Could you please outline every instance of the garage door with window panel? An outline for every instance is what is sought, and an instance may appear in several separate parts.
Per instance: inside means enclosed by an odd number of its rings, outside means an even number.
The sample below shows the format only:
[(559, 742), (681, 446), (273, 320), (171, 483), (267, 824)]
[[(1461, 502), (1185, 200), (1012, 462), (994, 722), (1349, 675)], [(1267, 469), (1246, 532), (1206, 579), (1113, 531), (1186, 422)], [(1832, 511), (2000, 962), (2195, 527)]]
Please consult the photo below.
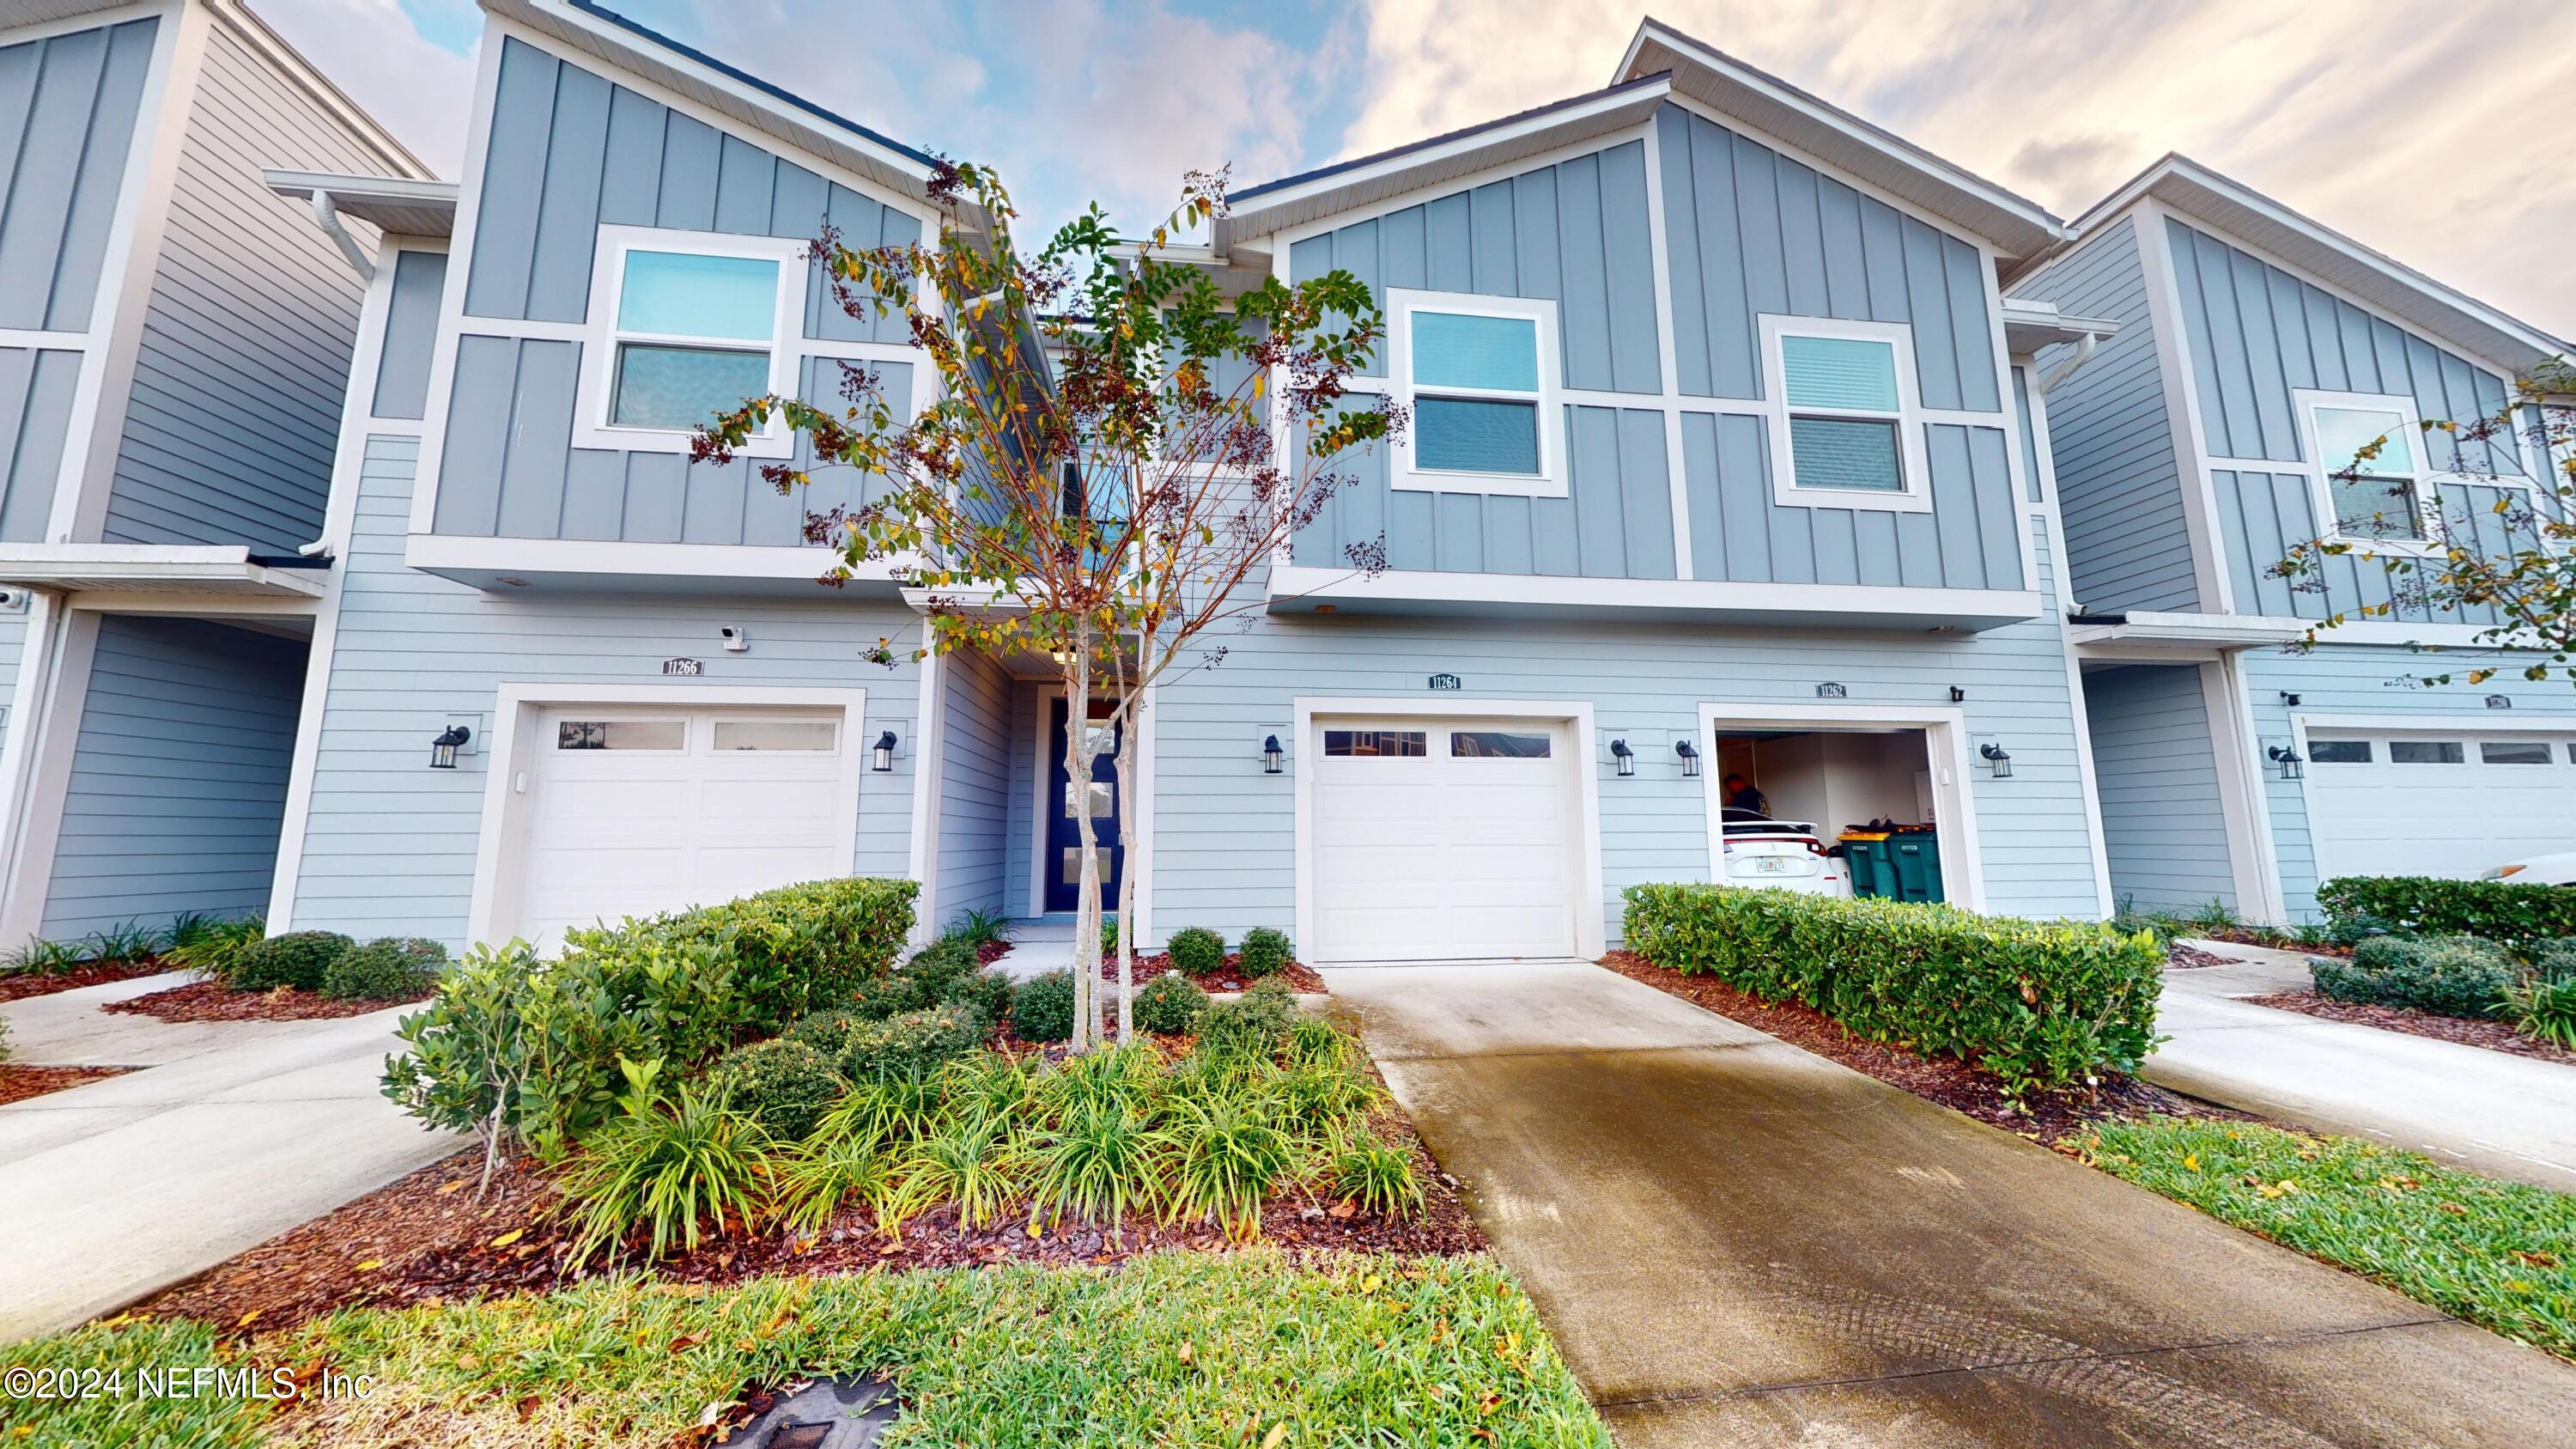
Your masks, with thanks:
[(721, 902), (770, 887), (851, 873), (856, 780), (843, 712), (736, 709), (686, 711), (590, 706), (544, 710), (529, 751), (528, 788), (513, 806), (523, 826), (518, 919), (505, 928), (550, 950), (569, 928)]
[(1316, 961), (1567, 956), (1575, 951), (1582, 854), (1575, 770), (1579, 764), (1568, 724), (1561, 721), (1356, 719), (1318, 718), (1306, 748), (1313, 771), (1311, 855)]
[(2353, 730), (2313, 723), (2308, 732), (2306, 787), (2319, 880), (2351, 875), (2419, 875), (2466, 878), (2522, 856), (2576, 849), (2576, 731)]

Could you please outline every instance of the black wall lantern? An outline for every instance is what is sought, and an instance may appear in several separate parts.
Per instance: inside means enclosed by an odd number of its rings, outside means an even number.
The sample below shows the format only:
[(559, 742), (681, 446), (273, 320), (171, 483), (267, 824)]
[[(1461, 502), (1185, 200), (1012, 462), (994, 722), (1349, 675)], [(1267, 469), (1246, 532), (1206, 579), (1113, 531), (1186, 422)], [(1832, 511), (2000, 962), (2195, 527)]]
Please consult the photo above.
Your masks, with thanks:
[(430, 766), (436, 769), (457, 769), (458, 751), (471, 739), (471, 731), (463, 725), (451, 725), (433, 739)]
[(1701, 755), (1691, 740), (1685, 739), (1676, 742), (1674, 748), (1682, 763), (1682, 773), (1684, 778), (1697, 778), (1701, 772)]
[(1993, 777), (1997, 779), (2012, 778), (2013, 770), (2009, 753), (2000, 744), (1988, 743), (1980, 747), (1980, 756), (1991, 764)]
[(2282, 780), (2296, 780), (2302, 778), (2305, 759), (2294, 748), (2275, 745), (2267, 748), (2267, 755), (2278, 766)]
[(898, 742), (894, 731), (886, 730), (879, 736), (872, 749), (872, 770), (880, 773), (891, 772)]
[(1634, 776), (1634, 753), (1624, 739), (1615, 739), (1611, 742), (1610, 750), (1614, 758), (1616, 775), (1623, 778)]
[(1966, 690), (1962, 686), (1953, 685), (1948, 688), (1949, 699), (1953, 703), (1963, 703), (1966, 698)]
[(1262, 752), (1264, 774), (1277, 775), (1283, 773), (1283, 749), (1277, 736), (1273, 734), (1266, 737)]

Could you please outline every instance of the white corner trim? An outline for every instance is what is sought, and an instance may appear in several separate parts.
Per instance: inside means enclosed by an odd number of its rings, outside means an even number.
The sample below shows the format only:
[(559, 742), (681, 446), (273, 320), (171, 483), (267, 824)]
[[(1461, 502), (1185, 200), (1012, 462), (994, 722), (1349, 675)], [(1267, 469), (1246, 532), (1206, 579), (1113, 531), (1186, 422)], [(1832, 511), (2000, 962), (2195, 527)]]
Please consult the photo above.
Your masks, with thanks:
[[(1745, 727), (1790, 727), (1818, 731), (1874, 733), (1907, 728), (1923, 730), (1937, 804), (1936, 835), (1941, 845), (1944, 898), (1969, 910), (1985, 910), (1986, 887), (1976, 822), (1973, 766), (1965, 712), (1954, 706), (1924, 706), (1857, 703), (1776, 703), (1703, 701), (1698, 708), (1699, 741), (1713, 760), (1710, 743), (1720, 723)], [(1709, 880), (1724, 883), (1722, 770), (1702, 770)]]
[[(1925, 412), (1921, 400), (1910, 324), (1799, 317), (1765, 312), (1758, 317), (1762, 387), (1767, 404), (1772, 500), (1778, 506), (1928, 513), (1933, 509), (1925, 439)], [(1793, 337), (1886, 343), (1892, 351), (1899, 405), (1896, 411), (1789, 405), (1785, 377), (1784, 340)], [(1893, 423), (1899, 440), (1900, 489), (1889, 492), (1800, 486), (1796, 481), (1790, 418), (1797, 415)], [(2009, 413), (2000, 419), (2011, 434)]]
[[(5, 824), (11, 835), (8, 873), (0, 885), (0, 942), (11, 948), (37, 939), (41, 933), (63, 814), (88, 692), (102, 614), (57, 606), (46, 611), (47, 636), (31, 640), (16, 697), (26, 707), (13, 710), (7, 732), (16, 789)], [(40, 620), (32, 611), (29, 626), (32, 631)]]
[(511, 808), (522, 796), (516, 785), (533, 767), (533, 751), (541, 745), (533, 725), (540, 710), (560, 706), (625, 705), (681, 710), (733, 707), (839, 708), (843, 713), (841, 736), (844, 762), (836, 813), (840, 826), (835, 848), (848, 873), (855, 874), (860, 800), (866, 771), (865, 688), (773, 685), (612, 684), (581, 681), (546, 682), (505, 681), (496, 686), (489, 749), (481, 754), (486, 774), (466, 937), (468, 944), (493, 944), (496, 920), (516, 914), (517, 856), (527, 834), (525, 812)]
[(1577, 874), (1574, 925), (1576, 954), (1590, 960), (1605, 953), (1607, 937), (1599, 798), (1599, 767), (1593, 745), (1596, 734), (1592, 701), (1535, 700), (1505, 697), (1438, 698), (1298, 695), (1290, 700), (1295, 747), (1288, 752), (1294, 795), (1294, 939), (1302, 944), (1316, 941), (1312, 750), (1307, 748), (1317, 717), (1399, 716), (1409, 718), (1527, 719), (1567, 723), (1571, 735), (1568, 765), (1576, 780), (1580, 857)]
[[(1649, 235), (1661, 386), (1667, 399), (1679, 396), (1677, 337), (1661, 145), (1662, 125), (1651, 123), (1646, 127), (1644, 145)], [(1680, 409), (1669, 406), (1662, 408), (1667, 481), (1676, 578), (1689, 581), (1696, 576), (1685, 454), (1685, 441)]]
[[(908, 875), (919, 884), (912, 940), (924, 945), (938, 934), (940, 833), (946, 757), (946, 655), (933, 652), (917, 663), (918, 691), (911, 746), (913, 805), (908, 850)], [(863, 749), (871, 742), (857, 741)]]
[(2156, 350), (2173, 455), (2191, 549), (2197, 600), (2201, 613), (2236, 613), (2233, 585), (2224, 561), (2225, 535), (2220, 521), (2191, 356), (2190, 336), (2182, 317), (2165, 211), (2150, 200), (2135, 211), (2132, 232), (2149, 309), (2151, 341)]
[[(2083, 683), (2081, 661), (2073, 643), (2071, 571), (2059, 507), (2045, 395), (2032, 389), (2028, 394), (2033, 456), (2027, 461), (2039, 486), (2040, 502), (2022, 505), (2045, 525), (2055, 589), (2042, 594), (2059, 636), (2100, 916), (2108, 920), (2116, 910), (2099, 789), (2098, 770), (2090, 732), (2089, 707)], [(2034, 558), (2034, 587), (2038, 583)]]
[[(1399, 406), (1414, 409), (1419, 392), (1436, 396), (1532, 403), (1535, 407), (1539, 472), (1533, 476), (1431, 469), (1418, 463), (1419, 414), (1397, 442), (1388, 485), (1395, 490), (1563, 498), (1569, 493), (1557, 303), (1554, 299), (1505, 297), (1388, 287), (1383, 290), (1388, 326), (1386, 391)], [(1414, 380), (1411, 340), (1413, 315), (1418, 311), (1528, 321), (1534, 324), (1537, 389), (1533, 392), (1442, 385), (1422, 388)]]
[(2208, 718), (2222, 814), (2227, 826), (2230, 870), (2238, 911), (2267, 924), (2284, 920), (2272, 852), (2268, 802), (2257, 756), (2256, 738), (2238, 656), (2224, 653), (2216, 660), (2197, 665), (2205, 712)]

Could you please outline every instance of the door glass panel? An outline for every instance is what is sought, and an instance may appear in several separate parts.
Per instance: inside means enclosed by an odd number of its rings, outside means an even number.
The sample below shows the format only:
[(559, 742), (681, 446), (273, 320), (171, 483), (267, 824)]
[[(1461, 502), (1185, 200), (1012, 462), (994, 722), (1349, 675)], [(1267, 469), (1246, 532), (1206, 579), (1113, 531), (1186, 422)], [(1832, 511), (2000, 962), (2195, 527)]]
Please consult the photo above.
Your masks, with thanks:
[(2391, 741), (2390, 747), (2390, 762), (2400, 764), (2456, 764), (2465, 762), (2464, 744), (2454, 741)]
[(718, 720), (713, 727), (713, 749), (719, 752), (746, 751), (828, 752), (835, 748), (836, 724), (827, 720)]
[(685, 722), (676, 720), (565, 720), (559, 722), (556, 748), (560, 750), (648, 750), (677, 751), (685, 744)]
[(2552, 755), (2548, 744), (2540, 742), (2509, 742), (2485, 741), (2480, 744), (2480, 756), (2483, 763), (2494, 765), (2547, 764), (2552, 762)]
[[(1060, 880), (1068, 884), (1079, 883), (1081, 873), (1082, 849), (1078, 846), (1064, 848), (1061, 852), (1060, 867)], [(1098, 876), (1104, 882), (1110, 877), (1110, 859), (1105, 849), (1095, 847), (1093, 852)]]
[(1427, 753), (1427, 732), (1420, 730), (1326, 730), (1324, 737), (1324, 754), (1329, 757), (1424, 757)]
[(1451, 736), (1451, 753), (1453, 757), (1518, 758), (1549, 758), (1551, 751), (1551, 737), (1543, 733), (1520, 733), (1497, 731), (1456, 731)]
[[(1107, 818), (1115, 814), (1115, 782), (1093, 781), (1089, 786), (1090, 813), (1094, 819)], [(1062, 806), (1065, 819), (1075, 818), (1080, 797), (1075, 786), (1067, 782)]]
[(2324, 764), (2366, 764), (2372, 762), (2373, 752), (2371, 742), (2359, 740), (2312, 740), (2310, 758), (2312, 762)]

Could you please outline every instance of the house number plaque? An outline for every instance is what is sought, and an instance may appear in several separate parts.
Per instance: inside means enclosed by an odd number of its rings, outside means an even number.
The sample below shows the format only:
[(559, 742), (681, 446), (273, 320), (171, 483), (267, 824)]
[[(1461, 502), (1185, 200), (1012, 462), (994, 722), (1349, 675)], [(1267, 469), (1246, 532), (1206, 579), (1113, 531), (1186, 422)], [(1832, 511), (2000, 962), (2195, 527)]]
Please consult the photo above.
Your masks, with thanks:
[(664, 660), (660, 670), (664, 675), (694, 677), (703, 675), (703, 664), (699, 659), (682, 657)]
[(1438, 673), (1429, 676), (1427, 688), (1434, 691), (1460, 691), (1463, 687), (1463, 682), (1460, 676), (1450, 673)]

